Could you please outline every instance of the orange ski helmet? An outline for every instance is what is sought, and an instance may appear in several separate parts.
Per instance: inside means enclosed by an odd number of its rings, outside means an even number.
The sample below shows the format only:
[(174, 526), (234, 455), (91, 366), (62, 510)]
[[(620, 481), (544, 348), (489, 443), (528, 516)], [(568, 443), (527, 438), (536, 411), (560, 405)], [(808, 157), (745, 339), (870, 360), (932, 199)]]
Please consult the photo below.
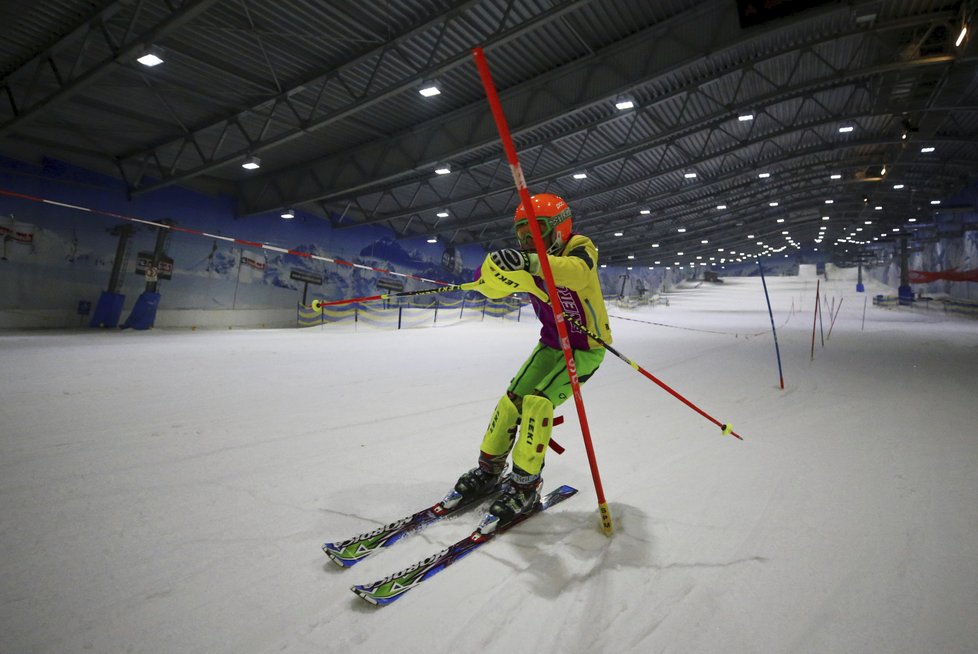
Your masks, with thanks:
[[(539, 224), (542, 237), (547, 248), (547, 252), (552, 254), (560, 251), (570, 238), (572, 227), (572, 216), (571, 209), (563, 199), (556, 195), (547, 193), (531, 196), (533, 212)], [(514, 224), (516, 234), (523, 250), (533, 250), (532, 233), (529, 228), (527, 212), (522, 202), (515, 211)]]

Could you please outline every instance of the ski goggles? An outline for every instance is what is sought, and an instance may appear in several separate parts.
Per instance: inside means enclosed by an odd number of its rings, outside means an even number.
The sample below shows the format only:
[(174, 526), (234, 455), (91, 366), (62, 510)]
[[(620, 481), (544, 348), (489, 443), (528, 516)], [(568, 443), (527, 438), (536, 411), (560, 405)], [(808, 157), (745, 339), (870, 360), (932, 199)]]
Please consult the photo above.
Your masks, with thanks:
[[(528, 218), (514, 222), (514, 228), (517, 239), (521, 245), (533, 247), (533, 237)], [(556, 223), (552, 223), (555, 217), (550, 218), (538, 217), (537, 220), (542, 238), (546, 239), (552, 232)]]
[[(521, 245), (533, 245), (533, 237), (528, 218), (515, 223), (514, 228), (517, 239)], [(537, 220), (541, 235), (545, 239), (552, 232), (553, 228), (543, 217)]]

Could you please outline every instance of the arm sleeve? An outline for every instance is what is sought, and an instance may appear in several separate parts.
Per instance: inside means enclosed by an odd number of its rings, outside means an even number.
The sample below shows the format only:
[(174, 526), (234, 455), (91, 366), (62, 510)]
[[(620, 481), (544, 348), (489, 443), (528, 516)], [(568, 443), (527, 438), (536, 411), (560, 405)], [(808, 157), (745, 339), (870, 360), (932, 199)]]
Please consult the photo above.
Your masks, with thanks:
[(554, 276), (555, 284), (575, 291), (581, 290), (589, 284), (592, 279), (595, 262), (598, 255), (591, 244), (580, 244), (561, 256), (554, 256), (548, 255), (548, 261)]

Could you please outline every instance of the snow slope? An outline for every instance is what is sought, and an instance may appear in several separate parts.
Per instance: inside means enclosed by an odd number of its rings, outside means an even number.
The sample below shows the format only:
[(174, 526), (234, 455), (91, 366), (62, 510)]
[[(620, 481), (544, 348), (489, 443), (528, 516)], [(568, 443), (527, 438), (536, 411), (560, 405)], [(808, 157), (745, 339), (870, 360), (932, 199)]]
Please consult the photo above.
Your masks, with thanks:
[(858, 295), (851, 280), (822, 281), (824, 342), (811, 351), (816, 278), (769, 278), (786, 386), (782, 391), (760, 278), (731, 278), (721, 285), (688, 285), (669, 295), (670, 305), (629, 311), (611, 308), (616, 348), (745, 437), (732, 439), (610, 354), (583, 392), (616, 534), (602, 536), (573, 402), (559, 409), (568, 420), (554, 435), (569, 451), (547, 459), (546, 484), (569, 483), (583, 490), (576, 498), (520, 526), (387, 608), (369, 607), (347, 590), (351, 584), (376, 579), (463, 536), (479, 518), (475, 513), (439, 524), (350, 569), (338, 569), (318, 546), (377, 526), (435, 501), (476, 458), (479, 440), (500, 393), (535, 341), (535, 324), (492, 321), (395, 332), (310, 330), (9, 333), (0, 335), (0, 578), (0, 630), (4, 652), (376, 652), (395, 647), (404, 652), (973, 652), (978, 638), (978, 442), (974, 427), (978, 334), (975, 322), (863, 305), (881, 286)]

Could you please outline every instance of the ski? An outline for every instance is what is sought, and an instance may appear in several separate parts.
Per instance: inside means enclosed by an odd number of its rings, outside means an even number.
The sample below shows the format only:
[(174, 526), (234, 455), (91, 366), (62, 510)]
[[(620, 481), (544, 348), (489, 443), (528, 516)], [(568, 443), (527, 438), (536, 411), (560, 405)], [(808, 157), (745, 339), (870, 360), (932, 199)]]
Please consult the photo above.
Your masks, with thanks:
[(507, 472), (487, 495), (461, 502), (450, 508), (444, 508), (443, 503), (460, 498), (454, 490), (442, 500), (432, 506), (378, 528), (342, 541), (323, 543), (322, 548), (334, 563), (342, 567), (350, 567), (379, 550), (389, 547), (408, 534), (418, 531), (435, 522), (468, 509), (496, 495), (509, 480)]
[(395, 601), (421, 583), (438, 573), (495, 537), (531, 517), (561, 502), (577, 493), (577, 489), (566, 484), (548, 493), (529, 513), (519, 515), (508, 523), (497, 526), (492, 531), (485, 533), (481, 530), (486, 520), (467, 537), (420, 561), (399, 572), (372, 583), (352, 586), (351, 590), (365, 601), (379, 606), (383, 606)]

